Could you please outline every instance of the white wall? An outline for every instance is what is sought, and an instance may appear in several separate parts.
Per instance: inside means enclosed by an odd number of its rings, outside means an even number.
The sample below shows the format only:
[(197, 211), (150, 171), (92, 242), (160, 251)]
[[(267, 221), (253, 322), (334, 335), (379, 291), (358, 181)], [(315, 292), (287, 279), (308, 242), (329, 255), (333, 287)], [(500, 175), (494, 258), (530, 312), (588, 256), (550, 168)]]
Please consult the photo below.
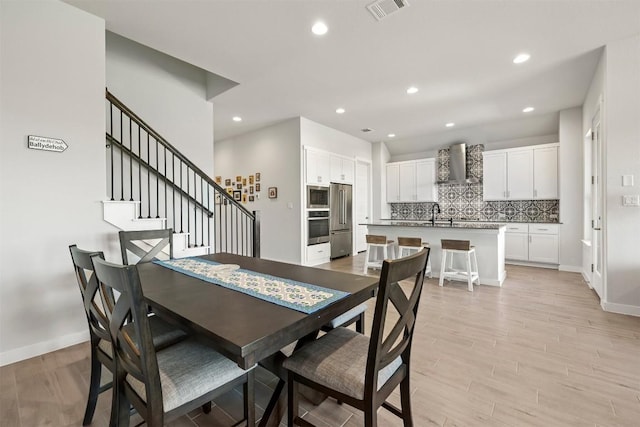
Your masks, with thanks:
[(213, 104), (207, 101), (207, 72), (201, 69), (110, 32), (106, 34), (106, 77), (108, 90), (130, 108), (148, 124), (201, 169), (213, 176), (214, 127), (213, 122)]
[(582, 164), (579, 160), (583, 157), (582, 108), (577, 107), (571, 109), (560, 111), (559, 120), (559, 160), (560, 213), (559, 260), (559, 269), (578, 272), (582, 271), (582, 230), (583, 208), (582, 197), (583, 177)]
[[(223, 179), (234, 177), (238, 175), (247, 176), (257, 172), (261, 172), (261, 188), (260, 197), (256, 202), (244, 204), (250, 211), (259, 210), (261, 214), (261, 258), (296, 263), (301, 263), (300, 245), (301, 239), (301, 169), (300, 118), (294, 118), (265, 128), (215, 143), (215, 165), (216, 175), (220, 175)], [(268, 199), (267, 194), (268, 187), (278, 187), (278, 199)]]
[[(68, 248), (73, 242), (86, 249), (106, 249), (110, 229), (102, 220), (101, 201), (104, 197), (105, 177), (104, 132), (105, 42), (104, 21), (61, 2), (43, 1), (0, 1), (0, 8), (0, 236), (0, 364), (9, 363), (83, 341), (88, 337), (87, 326)], [(63, 154), (27, 149), (27, 134), (62, 138), (70, 146)]]
[(305, 147), (313, 147), (337, 154), (353, 158), (358, 158), (366, 160), (371, 160), (372, 156), (371, 145), (369, 142), (337, 130), (312, 121), (303, 117), (300, 118), (301, 138), (301, 144)]
[[(613, 310), (622, 310), (631, 306), (635, 308), (635, 314), (640, 315), (640, 260), (638, 248), (638, 238), (640, 234), (640, 207), (623, 207), (622, 202), (622, 195), (640, 195), (640, 34), (630, 38), (614, 42), (607, 45), (605, 77), (605, 114), (606, 186), (605, 242), (607, 255), (606, 274), (606, 301)], [(622, 187), (622, 177), (627, 174), (635, 176), (635, 187)]]

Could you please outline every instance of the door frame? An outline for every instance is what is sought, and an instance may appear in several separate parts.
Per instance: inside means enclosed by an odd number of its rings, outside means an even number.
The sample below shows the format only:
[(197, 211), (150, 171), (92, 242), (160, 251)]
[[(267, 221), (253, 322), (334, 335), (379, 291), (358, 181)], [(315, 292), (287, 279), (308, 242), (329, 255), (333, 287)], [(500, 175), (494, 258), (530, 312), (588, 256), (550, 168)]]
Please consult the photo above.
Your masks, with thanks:
[[(367, 180), (368, 188), (366, 189), (367, 199), (367, 218), (371, 221), (372, 213), (372, 198), (373, 194), (372, 187), (372, 163), (370, 159), (356, 157), (355, 162), (354, 188), (353, 195), (354, 206), (353, 225), (354, 223), (353, 232), (353, 241), (354, 255), (363, 251), (359, 251), (357, 238), (358, 236), (358, 224), (359, 222), (357, 218), (357, 204), (360, 198), (361, 190), (358, 185), (358, 165), (363, 165), (368, 168)], [(365, 249), (366, 251), (366, 244)]]
[(591, 218), (592, 263), (591, 286), (600, 297), (601, 305), (606, 302), (606, 274), (607, 258), (606, 243), (607, 239), (606, 220), (606, 158), (605, 141), (603, 129), (603, 109), (604, 105), (602, 96), (600, 96), (597, 107), (591, 121), (591, 204), (590, 208)]

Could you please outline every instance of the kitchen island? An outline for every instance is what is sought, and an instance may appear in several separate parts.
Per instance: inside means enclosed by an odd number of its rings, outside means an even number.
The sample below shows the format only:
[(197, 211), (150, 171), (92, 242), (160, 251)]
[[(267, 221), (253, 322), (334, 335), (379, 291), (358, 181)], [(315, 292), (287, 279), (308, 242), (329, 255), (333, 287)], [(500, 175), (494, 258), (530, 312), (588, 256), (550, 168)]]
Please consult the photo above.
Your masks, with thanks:
[(424, 221), (407, 221), (384, 220), (375, 222), (362, 224), (368, 226), (368, 234), (379, 235), (385, 235), (388, 239), (396, 241), (398, 237), (419, 237), (424, 242), (428, 242), (431, 249), (430, 257), (433, 275), (438, 278), (441, 264), (441, 239), (468, 240), (475, 246), (478, 263), (479, 277), (480, 284), (496, 286), (501, 286), (506, 277), (505, 262), (505, 225), (497, 223), (463, 222), (447, 221), (433, 223)]

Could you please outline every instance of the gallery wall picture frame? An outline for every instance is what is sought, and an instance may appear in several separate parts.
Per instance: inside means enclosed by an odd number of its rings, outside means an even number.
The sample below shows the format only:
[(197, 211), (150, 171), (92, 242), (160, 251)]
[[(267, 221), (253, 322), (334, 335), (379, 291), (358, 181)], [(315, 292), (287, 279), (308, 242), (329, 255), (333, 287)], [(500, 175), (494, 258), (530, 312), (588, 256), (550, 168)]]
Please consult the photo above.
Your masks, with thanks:
[(237, 191), (233, 191), (233, 199), (236, 201), (241, 201), (242, 197), (242, 192), (239, 190), (235, 190)]
[(222, 178), (221, 176), (217, 176), (215, 177), (215, 181), (217, 184), (221, 184), (222, 182)]
[(236, 189), (239, 190), (243, 189), (242, 188), (242, 184), (241, 183), (237, 183), (236, 185)]
[(254, 202), (254, 200), (255, 200), (253, 195), (250, 195), (249, 198), (249, 202)]
[(226, 187), (230, 187), (231, 185), (231, 179), (225, 179), (225, 185)]
[(255, 174), (255, 181), (258, 182), (262, 179), (259, 178), (261, 178), (261, 174), (259, 172)]
[(249, 187), (249, 192), (250, 194), (254, 194), (254, 187), (253, 185)]
[(242, 176), (236, 176), (236, 182), (241, 182), (242, 180)]
[(247, 180), (248, 179), (244, 178), (242, 180), (242, 185), (245, 186), (247, 185)]
[(277, 198), (277, 187), (269, 187), (268, 190), (268, 197), (273, 199)]
[(249, 175), (249, 185), (253, 185), (254, 183), (254, 175)]
[(260, 189), (261, 185), (260, 183), (256, 183), (255, 186), (255, 190), (256, 192), (260, 192), (261, 191)]

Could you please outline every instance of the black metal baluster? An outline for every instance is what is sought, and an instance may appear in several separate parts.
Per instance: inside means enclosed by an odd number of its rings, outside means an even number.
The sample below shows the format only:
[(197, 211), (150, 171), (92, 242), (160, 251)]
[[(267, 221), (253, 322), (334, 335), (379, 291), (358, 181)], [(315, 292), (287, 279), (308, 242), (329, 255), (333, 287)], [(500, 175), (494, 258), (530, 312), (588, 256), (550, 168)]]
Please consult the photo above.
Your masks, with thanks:
[(175, 175), (175, 153), (172, 153), (172, 184), (173, 182), (172, 189), (172, 197), (173, 217), (172, 215), (173, 223), (173, 229), (175, 233), (176, 227), (176, 209), (175, 182), (176, 184)]
[(164, 207), (165, 223), (168, 223), (167, 201), (168, 194), (168, 190), (167, 163), (167, 149), (166, 145), (163, 145), (164, 149), (163, 155), (164, 169), (164, 188), (165, 192), (164, 197)]
[[(202, 234), (201, 243), (200, 247), (204, 247), (204, 218), (205, 212), (201, 208), (201, 228)], [(202, 177), (200, 177), (201, 181), (201, 200), (203, 207), (204, 205), (204, 181)], [(207, 205), (207, 210), (209, 210), (208, 207)]]
[(110, 113), (109, 117), (110, 123), (110, 135), (111, 139), (109, 147), (111, 152), (110, 154), (111, 160), (110, 164), (111, 170), (111, 201), (114, 201), (114, 156), (113, 151), (114, 153), (113, 140), (113, 104), (110, 100)]
[(129, 125), (129, 136), (130, 148), (129, 146), (130, 152), (129, 156), (130, 162), (130, 178), (129, 176), (130, 184), (130, 201), (133, 201), (133, 174), (132, 167), (133, 161), (132, 132), (132, 121), (131, 117), (128, 117)]
[(186, 213), (187, 219), (187, 233), (189, 233), (188, 238), (188, 247), (192, 247), (191, 241), (192, 237), (192, 235), (190, 227), (190, 215), (189, 211), (190, 207), (190, 189), (189, 191), (190, 184), (189, 167), (187, 164), (186, 173), (186, 196), (187, 194), (186, 200), (187, 204), (186, 209), (183, 208)]
[[(211, 221), (209, 217), (207, 219), (207, 245), (210, 249), (211, 247), (211, 228), (210, 230)], [(215, 212), (210, 209), (210, 189), (208, 184), (207, 186), (207, 209), (209, 212), (213, 212), (213, 213), (215, 217)], [(214, 190), (214, 196), (215, 194), (215, 188)], [(214, 218), (214, 222), (215, 224), (215, 220)], [(214, 199), (215, 201), (215, 196)], [(215, 206), (214, 209), (215, 210)]]
[[(139, 200), (141, 204), (142, 202), (141, 171), (142, 167), (141, 158), (142, 160), (141, 149), (141, 129), (139, 124), (138, 127), (138, 159), (139, 181)], [(142, 217), (142, 207), (140, 205), (139, 213), (139, 217), (137, 218), (141, 219)]]
[[(147, 218), (151, 219), (151, 214), (150, 207), (151, 209), (150, 190), (150, 178), (151, 174), (149, 168), (147, 168), (147, 187), (148, 209), (148, 216)], [(150, 166), (150, 136), (148, 132), (147, 135), (147, 165)]]
[[(180, 193), (180, 205), (179, 209), (180, 217), (180, 233), (183, 233), (183, 209), (182, 192), (181, 190)], [(180, 159), (180, 168), (179, 170), (180, 172), (179, 189), (182, 190), (183, 187), (182, 182), (182, 175), (183, 177), (182, 168), (182, 163), (183, 163)]]
[(156, 162), (155, 167), (158, 172), (156, 175), (156, 219), (160, 218), (159, 213), (159, 183), (160, 179), (159, 174), (160, 169), (159, 168), (159, 156), (158, 141), (156, 138), (155, 150), (156, 158)]
[(194, 246), (197, 247), (197, 202), (197, 192), (196, 177), (196, 173), (194, 170), (194, 223)]
[[(120, 152), (121, 162), (121, 201), (124, 201), (124, 190), (123, 169), (123, 151), (121, 148)], [(124, 145), (123, 142), (123, 112), (120, 108), (120, 144)]]

